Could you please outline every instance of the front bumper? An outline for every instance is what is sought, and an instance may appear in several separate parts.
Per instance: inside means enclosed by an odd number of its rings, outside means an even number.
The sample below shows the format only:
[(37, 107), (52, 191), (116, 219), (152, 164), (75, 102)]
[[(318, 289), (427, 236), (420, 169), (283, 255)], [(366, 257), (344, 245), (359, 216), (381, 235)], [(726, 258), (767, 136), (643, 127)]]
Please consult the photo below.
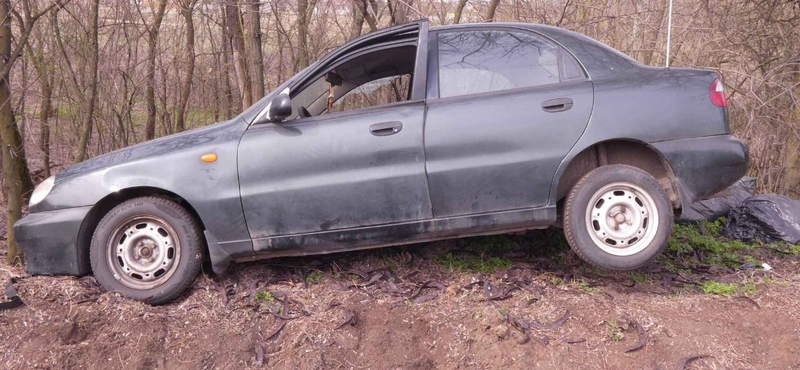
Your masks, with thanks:
[(713, 136), (651, 143), (666, 159), (673, 171), (677, 181), (681, 195), (682, 208), (686, 209), (691, 203), (703, 199), (729, 187), (746, 174), (748, 168), (749, 156), (746, 144), (742, 141), (730, 135)]
[(79, 235), (82, 223), (92, 207), (88, 206), (50, 211), (31, 213), (14, 224), (15, 239), (25, 253), (25, 267), (27, 272), (34, 275), (40, 274), (51, 275), (82, 275), (90, 272), (88, 261), (88, 250), (78, 246)]

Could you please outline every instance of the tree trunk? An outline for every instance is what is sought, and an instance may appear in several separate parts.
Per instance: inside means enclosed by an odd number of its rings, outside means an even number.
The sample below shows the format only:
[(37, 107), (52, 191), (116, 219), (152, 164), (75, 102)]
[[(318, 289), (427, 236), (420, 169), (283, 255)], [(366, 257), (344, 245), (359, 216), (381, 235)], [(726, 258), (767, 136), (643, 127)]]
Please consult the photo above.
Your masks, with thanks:
[(489, 6), (487, 10), (487, 12), (484, 18), (485, 23), (486, 22), (493, 22), (495, 16), (496, 10), (500, 2), (500, 0), (490, 0)]
[(2, 156), (2, 162), (3, 184), (7, 202), (6, 207), (7, 244), (8, 248), (7, 259), (9, 264), (18, 264), (23, 262), (24, 258), (23, 252), (16, 243), (13, 231), (13, 224), (21, 218), (23, 205), (33, 186), (25, 157), (23, 142), (14, 118), (14, 114), (11, 100), (10, 81), (10, 70), (15, 59), (12, 55), (12, 38), (10, 6), (10, 0), (0, 0), (0, 70), (4, 71), (0, 77), (0, 141)]
[(41, 128), (39, 140), (39, 147), (42, 153), (43, 159), (43, 175), (46, 179), (51, 176), (50, 145), (50, 118), (52, 115), (52, 86), (53, 80), (41, 83), (42, 88), (41, 115)]
[(234, 68), (241, 98), (242, 109), (245, 109), (252, 105), (252, 90), (247, 66), (243, 32), (241, 18), (241, 13), (237, 2), (223, 0), (225, 3), (225, 13), (228, 39), (230, 40), (234, 62)]
[(388, 0), (387, 4), (389, 8), (392, 20), (393, 25), (405, 24), (408, 20), (408, 13), (413, 5), (413, 0), (404, 0), (396, 1)]
[(260, 0), (251, 0), (248, 4), (247, 12), (248, 16), (249, 33), (251, 48), (251, 64), (253, 72), (252, 74), (253, 78), (252, 82), (253, 88), (253, 99), (257, 100), (265, 95), (264, 82), (265, 84), (262, 44), (261, 19), (260, 6)]
[(454, 19), (453, 24), (458, 24), (460, 23), (463, 11), (467, 3), (467, 0), (459, 0), (454, 13)]
[(75, 159), (76, 163), (81, 162), (86, 159), (88, 146), (91, 136), (92, 128), (94, 120), (94, 113), (97, 96), (99, 46), (98, 41), (99, 0), (93, 0), (92, 8), (90, 32), (91, 32), (89, 64), (90, 80), (90, 94), (88, 100), (85, 120), (83, 124), (78, 149), (78, 153)]
[(307, 14), (314, 9), (313, 8), (309, 9), (309, 0), (298, 0), (298, 42), (299, 46), (298, 50), (299, 64), (299, 70), (306, 68), (310, 64), (308, 48), (308, 19)]
[(35, 49), (29, 42), (26, 49), (39, 79), (42, 98), (40, 102), (40, 124), (41, 126), (39, 138), (39, 148), (43, 156), (43, 174), (45, 178), (50, 177), (50, 147), (49, 143), (50, 139), (50, 124), (49, 120), (53, 111), (52, 98), (54, 79), (54, 75), (52, 69), (45, 65), (44, 57), (41, 53), (46, 47), (43, 41)]
[(185, 114), (192, 87), (195, 65), (195, 32), (193, 18), (193, 13), (196, 0), (183, 0), (181, 4), (180, 12), (184, 19), (186, 26), (186, 33), (185, 38), (186, 53), (185, 57), (186, 63), (186, 74), (184, 77), (183, 85), (176, 115), (176, 132), (184, 131), (186, 127), (185, 120)]
[(152, 140), (155, 136), (156, 115), (155, 88), (155, 79), (156, 57), (158, 36), (168, 0), (160, 0), (157, 5), (157, 9), (154, 13), (154, 17), (153, 24), (148, 29), (148, 44), (147, 71), (146, 102), (148, 115), (145, 130), (145, 136), (146, 140)]
[(367, 22), (371, 32), (377, 31), (377, 21), (373, 15), (369, 13), (368, 7), (372, 4), (373, 6), (373, 11), (375, 8), (374, 3), (368, 4), (368, 0), (353, 0), (358, 8), (361, 10), (363, 18)]
[(351, 10), (353, 14), (353, 18), (351, 31), (349, 36), (350, 40), (360, 36), (362, 32), (364, 21), (365, 20), (362, 12), (360, 8), (355, 1), (351, 5)]
[(222, 92), (224, 98), (225, 108), (225, 119), (231, 118), (233, 114), (234, 99), (229, 73), (231, 66), (231, 46), (227, 36), (227, 19), (224, 6), (221, 8), (222, 12), (222, 34), (224, 35), (222, 43), (222, 67), (219, 76), (222, 80), (223, 87)]

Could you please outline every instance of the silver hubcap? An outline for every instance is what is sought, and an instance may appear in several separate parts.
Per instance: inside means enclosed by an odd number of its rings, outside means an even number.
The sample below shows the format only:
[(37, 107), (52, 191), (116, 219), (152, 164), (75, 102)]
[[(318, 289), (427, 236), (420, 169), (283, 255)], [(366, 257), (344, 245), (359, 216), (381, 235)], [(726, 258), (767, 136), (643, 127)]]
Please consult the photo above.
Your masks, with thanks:
[(595, 244), (605, 252), (618, 256), (629, 256), (640, 252), (650, 245), (655, 236), (658, 226), (658, 213), (655, 203), (650, 195), (639, 187), (630, 183), (618, 182), (607, 185), (595, 192), (587, 206), (586, 213), (586, 223), (591, 238)]
[(151, 289), (160, 285), (167, 281), (175, 271), (180, 259), (180, 243), (172, 227), (162, 219), (150, 216), (137, 216), (129, 219), (119, 224), (113, 232), (108, 244), (108, 263), (116, 279), (126, 286), (134, 289), (141, 290)]

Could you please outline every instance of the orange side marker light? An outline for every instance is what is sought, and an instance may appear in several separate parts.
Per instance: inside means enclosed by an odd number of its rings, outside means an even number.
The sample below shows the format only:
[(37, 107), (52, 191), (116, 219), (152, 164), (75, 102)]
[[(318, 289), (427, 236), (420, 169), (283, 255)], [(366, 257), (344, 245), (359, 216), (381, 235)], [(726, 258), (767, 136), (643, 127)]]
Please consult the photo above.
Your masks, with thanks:
[(211, 152), (213, 153), (207, 153), (205, 154), (200, 157), (201, 161), (209, 163), (217, 161), (218, 158), (216, 154), (216, 153)]

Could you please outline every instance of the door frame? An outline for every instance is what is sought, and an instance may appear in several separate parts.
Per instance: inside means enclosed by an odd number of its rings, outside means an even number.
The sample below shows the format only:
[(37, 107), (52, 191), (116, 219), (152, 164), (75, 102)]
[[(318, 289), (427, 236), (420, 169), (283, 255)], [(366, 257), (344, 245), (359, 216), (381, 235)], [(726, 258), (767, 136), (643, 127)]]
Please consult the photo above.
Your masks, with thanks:
[[(254, 125), (259, 118), (267, 114), (274, 97), (280, 94), (289, 94), (313, 82), (327, 71), (348, 60), (364, 53), (378, 50), (382, 47), (394, 47), (401, 46), (405, 43), (412, 43), (412, 38), (402, 39), (404, 35), (417, 33), (417, 53), (415, 57), (414, 75), (412, 76), (411, 97), (407, 102), (418, 101), (425, 101), (427, 88), (429, 24), (427, 19), (421, 20), (387, 28), (360, 36), (340, 46), (291, 78), (262, 99), (261, 106), (248, 122), (248, 129), (259, 126), (276, 125), (272, 123)], [(391, 39), (398, 36), (398, 39)]]
[[(488, 23), (489, 24), (472, 24), (441, 26), (429, 31), (427, 36), (428, 40), (428, 56), (427, 71), (426, 100), (432, 102), (457, 100), (461, 98), (470, 98), (480, 96), (539, 89), (543, 89), (576, 81), (591, 81), (591, 77), (585, 69), (579, 59), (568, 49), (559, 42), (548, 36), (529, 28), (506, 24), (501, 25)], [(438, 35), (444, 33), (467, 32), (474, 31), (501, 31), (526, 33), (544, 40), (555, 46), (558, 50), (557, 54), (559, 71), (559, 82), (549, 84), (478, 93), (441, 98), (439, 91), (439, 80)], [(578, 62), (584, 77), (583, 79), (562, 80), (564, 67), (563, 53), (567, 53)]]

